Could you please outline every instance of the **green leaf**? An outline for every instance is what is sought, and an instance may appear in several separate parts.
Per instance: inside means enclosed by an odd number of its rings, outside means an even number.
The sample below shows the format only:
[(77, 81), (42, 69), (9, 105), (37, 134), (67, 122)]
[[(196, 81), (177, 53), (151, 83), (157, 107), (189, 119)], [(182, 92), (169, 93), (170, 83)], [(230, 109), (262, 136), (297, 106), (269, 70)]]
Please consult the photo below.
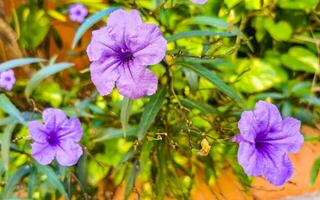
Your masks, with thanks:
[(304, 135), (304, 142), (319, 142), (320, 140), (320, 136), (306, 135)]
[(166, 97), (166, 89), (163, 87), (157, 91), (157, 93), (152, 96), (149, 101), (146, 105), (144, 109), (144, 111), (140, 120), (140, 122), (137, 137), (138, 135), (138, 139), (141, 140), (143, 139), (147, 131), (153, 122), (158, 112), (159, 112)]
[(297, 71), (302, 71), (312, 73), (319, 72), (318, 69), (318, 59), (316, 55), (308, 50), (302, 47), (294, 46), (296, 47), (291, 47), (288, 52), (288, 53), (281, 56), (281, 61), (283, 65), (292, 70)]
[(9, 122), (7, 126), (4, 130), (4, 133), (1, 140), (1, 154), (4, 168), (6, 169), (4, 170), (9, 170), (9, 155), (11, 140), (12, 133), (16, 125), (15, 121), (10, 123)]
[(196, 93), (196, 92), (198, 88), (199, 83), (198, 80), (198, 74), (193, 71), (190, 70), (186, 68), (183, 69), (183, 70), (189, 85), (192, 93)]
[(228, 64), (228, 61), (227, 61), (223, 59), (211, 59), (199, 58), (189, 57), (185, 57), (181, 56), (183, 57), (179, 57), (175, 59), (175, 62), (181, 62), (190, 63), (203, 64), (220, 65), (224, 64)]
[(267, 30), (274, 39), (280, 41), (286, 41), (290, 39), (291, 38), (292, 30), (292, 29), (289, 23), (285, 21), (281, 21), (277, 23), (276, 23), (270, 18), (266, 18), (268, 19), (264, 20), (264, 25)]
[[(103, 131), (102, 136), (99, 137), (93, 140), (93, 142), (103, 142), (108, 140), (122, 138), (124, 134), (122, 129), (108, 128)], [(136, 136), (137, 134), (136, 135), (138, 128), (136, 127), (128, 127), (127, 132), (127, 136)]]
[(35, 169), (34, 168), (31, 172), (30, 177), (29, 175), (28, 188), (28, 199), (33, 199), (34, 189), (38, 180), (37, 179), (37, 174)]
[(86, 192), (88, 187), (87, 178), (88, 180), (88, 160), (86, 155), (82, 155), (77, 165), (76, 171), (77, 175), (78, 178), (81, 186), (81, 190), (84, 192)]
[(127, 200), (132, 192), (135, 182), (137, 174), (138, 174), (138, 161), (136, 160), (132, 166), (130, 171), (128, 173), (126, 186), (125, 191), (125, 200)]
[(5, 62), (0, 64), (0, 72), (10, 69), (25, 65), (33, 63), (43, 62), (47, 61), (45, 59), (35, 58), (23, 58), (19, 59), (16, 59)]
[(127, 97), (124, 97), (122, 103), (123, 101), (122, 109), (121, 107), (120, 119), (121, 123), (124, 136), (125, 138), (127, 135), (128, 123), (130, 115), (132, 103), (132, 100)]
[(11, 176), (4, 189), (2, 195), (2, 199), (8, 199), (12, 197), (12, 193), (15, 189), (17, 184), (20, 182), (21, 178), (30, 172), (31, 168), (27, 166), (22, 166)]
[(319, 0), (286, 0), (280, 0), (277, 3), (281, 8), (286, 9), (300, 9), (302, 10), (307, 9), (311, 10), (315, 9), (319, 2)]
[(28, 83), (25, 90), (25, 94), (27, 98), (29, 98), (34, 89), (38, 86), (41, 81), (50, 76), (65, 69), (72, 67), (75, 64), (69, 63), (56, 63), (58, 64), (53, 64), (43, 68), (36, 73)]
[(320, 169), (320, 157), (318, 157), (315, 161), (312, 167), (311, 171), (310, 180), (310, 184), (313, 186), (315, 183), (319, 173)]
[(109, 7), (111, 8), (106, 9), (94, 14), (87, 18), (86, 19), (77, 30), (75, 36), (73, 40), (72, 47), (73, 48), (75, 48), (76, 45), (86, 31), (99, 21), (104, 17), (108, 15), (118, 8), (113, 7)]
[(167, 37), (167, 42), (169, 43), (177, 40), (190, 37), (201, 36), (224, 36), (222, 37), (236, 36), (237, 34), (229, 32), (219, 32), (208, 30), (196, 30), (192, 31), (189, 31), (180, 33), (173, 35), (168, 38)]
[(286, 71), (282, 68), (278, 66), (268, 63), (263, 60), (257, 59), (239, 59), (236, 61), (237, 65), (237, 70), (240, 75), (243, 71), (247, 71), (239, 77), (239, 80), (235, 83), (235, 87), (239, 90), (244, 92), (251, 93), (260, 92), (271, 88), (276, 85), (286, 81), (288, 77), (287, 76)]
[(26, 4), (17, 9), (17, 13), (19, 22), (19, 28), (20, 32), (18, 40), (20, 45), (23, 49), (34, 49), (40, 45), (43, 42), (47, 35), (50, 27), (50, 19), (46, 13), (46, 11), (42, 9), (39, 9), (34, 6), (28, 6), (31, 4)]
[(208, 113), (212, 113), (216, 112), (216, 110), (210, 106), (202, 102), (200, 102), (193, 100), (185, 98), (181, 99), (180, 101), (182, 105), (187, 107), (188, 108), (200, 110), (201, 112), (206, 114)]
[(242, 99), (235, 93), (233, 89), (229, 86), (216, 75), (211, 72), (211, 71), (200, 65), (191, 65), (187, 63), (182, 63), (184, 66), (194, 71), (200, 75), (201, 77), (205, 78), (215, 85), (220, 91), (224, 93), (228, 96), (234, 100), (239, 104), (242, 104)]
[(224, 2), (227, 6), (229, 9), (240, 3), (240, 2), (244, 0), (224, 0)]
[(15, 106), (7, 97), (5, 94), (0, 94), (0, 109), (2, 110), (8, 114), (14, 119), (18, 122), (22, 124), (25, 124), (25, 121), (21, 113)]
[[(196, 25), (205, 25), (214, 27), (227, 30), (228, 28), (229, 30), (230, 26), (226, 21), (219, 18), (212, 17), (206, 16), (197, 16), (185, 20), (180, 23), (180, 27), (182, 25), (191, 25), (189, 24)], [(232, 28), (231, 33), (233, 33), (239, 35), (241, 34), (237, 27), (230, 27)]]
[(65, 196), (66, 199), (70, 199), (69, 198), (62, 183), (60, 182), (58, 177), (52, 169), (52, 168), (48, 166), (44, 166), (37, 164), (36, 165), (38, 171), (46, 175), (48, 180), (61, 194)]

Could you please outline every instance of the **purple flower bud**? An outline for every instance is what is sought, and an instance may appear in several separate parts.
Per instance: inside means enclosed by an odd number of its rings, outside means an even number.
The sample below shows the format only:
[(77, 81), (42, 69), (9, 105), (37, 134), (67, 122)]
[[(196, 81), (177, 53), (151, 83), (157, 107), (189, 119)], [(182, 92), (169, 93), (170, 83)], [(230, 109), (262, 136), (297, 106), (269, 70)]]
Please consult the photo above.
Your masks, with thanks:
[(16, 81), (14, 73), (14, 71), (10, 69), (10, 70), (5, 71), (1, 72), (0, 73), (0, 88), (3, 88), (7, 90), (8, 91), (10, 91), (13, 87)]
[(71, 166), (76, 164), (83, 153), (81, 146), (77, 143), (81, 140), (83, 133), (80, 121), (79, 119), (73, 118), (68, 119), (64, 112), (59, 109), (49, 108), (44, 110), (42, 117), (44, 124), (43, 124), (38, 121), (33, 121), (29, 122), (28, 127), (31, 138), (35, 141), (31, 145), (32, 149), (31, 150), (32, 157), (38, 161), (41, 165), (47, 165), (51, 163), (55, 158), (59, 164), (63, 166)]
[(236, 135), (234, 139), (239, 144), (238, 155), (238, 161), (243, 168), (246, 174), (253, 176), (263, 176), (271, 183), (277, 186), (281, 186), (292, 177), (293, 171), (293, 166), (288, 156), (289, 153), (297, 153), (303, 144), (304, 139), (300, 131), (301, 122), (300, 121), (290, 117), (282, 119), (282, 118), (276, 106), (270, 103), (263, 101), (259, 101), (255, 106), (254, 111), (244, 111), (241, 116), (241, 118), (238, 123), (238, 127), (240, 130), (240, 134)]
[(107, 22), (107, 26), (92, 32), (92, 39), (87, 49), (87, 53), (91, 63), (90, 67), (91, 79), (101, 95), (108, 95), (116, 85), (120, 93), (124, 96), (134, 99), (142, 97), (146, 95), (151, 95), (155, 93), (157, 89), (157, 79), (151, 71), (145, 67), (148, 65), (153, 65), (159, 63), (165, 56), (167, 43), (162, 34), (160, 29), (154, 24), (148, 24), (143, 22), (137, 10), (127, 11), (119, 9), (110, 14)]
[(81, 23), (83, 22), (88, 13), (88, 12), (87, 8), (80, 3), (78, 3), (71, 5), (69, 8), (69, 18), (72, 22), (73, 21)]
[(209, 0), (190, 0), (193, 2), (197, 4), (204, 4)]

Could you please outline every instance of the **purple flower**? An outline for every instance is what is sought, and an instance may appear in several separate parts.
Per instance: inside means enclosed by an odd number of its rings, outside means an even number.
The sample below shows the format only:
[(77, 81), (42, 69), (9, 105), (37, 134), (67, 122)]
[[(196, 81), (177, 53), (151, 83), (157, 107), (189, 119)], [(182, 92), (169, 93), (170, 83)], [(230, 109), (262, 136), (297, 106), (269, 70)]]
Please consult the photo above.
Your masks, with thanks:
[(10, 91), (13, 87), (16, 81), (14, 73), (14, 71), (10, 69), (10, 70), (5, 71), (1, 72), (0, 73), (0, 88), (3, 88), (7, 90), (8, 91)]
[(81, 23), (83, 22), (88, 13), (88, 12), (87, 8), (80, 3), (78, 3), (71, 5), (69, 8), (69, 18), (72, 22), (73, 21)]
[(254, 111), (244, 111), (238, 124), (241, 133), (235, 136), (235, 140), (239, 143), (238, 156), (238, 161), (243, 168), (246, 174), (254, 176), (263, 176), (271, 183), (277, 186), (280, 186), (290, 179), (293, 173), (293, 166), (288, 156), (288, 153), (297, 153), (303, 144), (304, 139), (300, 132), (300, 128), (301, 124), (300, 121), (290, 117), (283, 119), (282, 118), (276, 106), (270, 103), (263, 101), (259, 101), (255, 106)]
[(190, 0), (193, 2), (199, 4), (204, 4), (209, 0)]
[(44, 124), (43, 124), (38, 121), (31, 121), (28, 125), (30, 135), (35, 142), (30, 146), (32, 147), (31, 152), (32, 156), (42, 165), (49, 165), (55, 157), (59, 164), (63, 166), (71, 166), (76, 164), (83, 153), (81, 146), (78, 143), (81, 139), (83, 133), (80, 121), (74, 118), (68, 119), (64, 112), (59, 109), (49, 108), (44, 110), (42, 117)]
[(143, 22), (137, 10), (127, 11), (119, 9), (110, 14), (107, 22), (107, 26), (92, 32), (92, 39), (87, 49), (87, 53), (91, 62), (90, 69), (91, 75), (91, 79), (101, 95), (108, 95), (116, 85), (120, 93), (124, 96), (134, 99), (154, 94), (157, 89), (157, 79), (151, 71), (144, 66), (158, 64), (165, 56), (167, 43), (158, 27), (154, 24), (148, 24)]

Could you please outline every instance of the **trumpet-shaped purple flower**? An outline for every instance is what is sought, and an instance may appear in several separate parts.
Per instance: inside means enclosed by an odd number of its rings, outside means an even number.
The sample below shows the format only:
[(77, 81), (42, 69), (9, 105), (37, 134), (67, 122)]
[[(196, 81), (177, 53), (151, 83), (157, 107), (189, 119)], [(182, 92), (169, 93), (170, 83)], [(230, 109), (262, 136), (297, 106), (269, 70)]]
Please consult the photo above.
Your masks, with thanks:
[(0, 88), (3, 88), (9, 91), (12, 89), (16, 81), (14, 73), (14, 71), (10, 69), (10, 70), (5, 71), (1, 72), (0, 73)]
[(288, 156), (288, 153), (297, 153), (303, 144), (304, 139), (300, 132), (300, 128), (301, 124), (300, 121), (290, 117), (283, 119), (282, 118), (276, 106), (270, 103), (263, 101), (259, 101), (255, 106), (254, 111), (246, 111), (242, 113), (240, 121), (237, 123), (241, 133), (235, 136), (235, 141), (239, 143), (238, 156), (238, 161), (243, 168), (246, 174), (254, 176), (263, 176), (271, 183), (277, 186), (280, 186), (290, 179), (293, 173), (293, 166)]
[(193, 2), (197, 4), (204, 4), (209, 0), (190, 0)]
[(83, 22), (88, 13), (88, 12), (87, 8), (80, 3), (76, 3), (70, 6), (68, 11), (69, 13), (69, 18), (72, 22), (73, 21), (81, 23)]
[(35, 142), (30, 146), (32, 147), (31, 152), (32, 156), (42, 165), (48, 165), (56, 158), (59, 164), (63, 166), (71, 166), (76, 164), (83, 153), (81, 146), (78, 143), (81, 139), (83, 133), (81, 125), (79, 119), (72, 118), (68, 119), (64, 112), (59, 109), (49, 108), (43, 111), (42, 117), (44, 124), (43, 124), (38, 121), (31, 121), (28, 125), (30, 135)]
[(143, 22), (137, 10), (127, 11), (119, 9), (110, 14), (107, 22), (107, 26), (92, 32), (92, 39), (87, 49), (87, 53), (91, 63), (90, 67), (91, 79), (101, 95), (108, 95), (116, 85), (120, 93), (124, 96), (134, 99), (154, 94), (157, 88), (157, 79), (151, 71), (145, 67), (148, 65), (153, 65), (159, 63), (165, 56), (167, 43), (158, 27), (154, 24), (148, 24)]

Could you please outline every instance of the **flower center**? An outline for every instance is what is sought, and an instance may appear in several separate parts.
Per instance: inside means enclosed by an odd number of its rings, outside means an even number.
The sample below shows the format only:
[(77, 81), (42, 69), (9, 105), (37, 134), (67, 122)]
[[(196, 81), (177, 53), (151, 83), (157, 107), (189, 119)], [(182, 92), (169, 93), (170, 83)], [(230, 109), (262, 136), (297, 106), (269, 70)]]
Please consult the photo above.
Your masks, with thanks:
[(9, 82), (10, 80), (11, 82), (11, 77), (5, 77), (5, 81)]
[(255, 146), (257, 150), (262, 150), (265, 146), (266, 145), (262, 142), (257, 142), (256, 141)]
[(122, 61), (125, 62), (133, 59), (133, 55), (130, 50), (122, 48), (119, 53), (119, 56)]
[(81, 10), (77, 10), (75, 14), (79, 16), (80, 14), (81, 16)]
[(57, 134), (51, 133), (47, 136), (47, 142), (51, 145), (57, 145), (59, 142), (59, 138), (55, 135)]

